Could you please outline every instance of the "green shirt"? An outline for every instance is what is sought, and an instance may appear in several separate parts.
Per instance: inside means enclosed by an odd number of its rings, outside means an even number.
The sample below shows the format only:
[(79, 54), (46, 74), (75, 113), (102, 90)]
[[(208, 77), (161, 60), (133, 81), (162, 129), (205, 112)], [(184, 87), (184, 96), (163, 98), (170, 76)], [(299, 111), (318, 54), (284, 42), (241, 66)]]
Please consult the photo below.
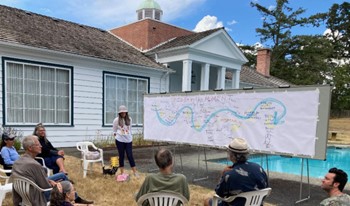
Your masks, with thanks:
[(190, 196), (188, 184), (185, 176), (181, 174), (174, 174), (166, 175), (159, 173), (155, 174), (151, 174), (146, 177), (139, 191), (136, 196), (136, 201), (143, 195), (147, 193), (157, 192), (162, 191), (170, 191), (175, 192), (181, 194), (188, 200), (190, 199)]
[(324, 200), (320, 203), (320, 206), (350, 206), (350, 196), (344, 193), (338, 196), (330, 197)]

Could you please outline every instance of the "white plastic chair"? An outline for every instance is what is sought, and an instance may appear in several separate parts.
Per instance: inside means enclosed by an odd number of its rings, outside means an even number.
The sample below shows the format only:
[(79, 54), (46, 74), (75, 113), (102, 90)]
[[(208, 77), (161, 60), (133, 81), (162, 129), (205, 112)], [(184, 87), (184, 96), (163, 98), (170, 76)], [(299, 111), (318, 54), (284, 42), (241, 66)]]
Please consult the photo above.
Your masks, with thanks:
[(138, 206), (142, 206), (143, 202), (147, 200), (150, 206), (176, 206), (180, 201), (180, 205), (186, 205), (188, 204), (188, 200), (182, 195), (177, 193), (168, 191), (163, 191), (165, 192), (158, 192), (148, 193), (141, 196), (137, 202), (137, 204)]
[(230, 202), (234, 201), (234, 199), (238, 197), (242, 197), (246, 199), (245, 206), (260, 206), (265, 196), (269, 196), (269, 195), (271, 192), (271, 188), (265, 188), (265, 189), (254, 191), (247, 192), (241, 193), (237, 195), (232, 196), (225, 198), (221, 197), (216, 194), (214, 195), (213, 199), (212, 206), (217, 206), (218, 204), (218, 200), (221, 200), (225, 202)]
[(30, 190), (34, 188), (35, 189), (40, 191), (41, 192), (51, 191), (52, 189), (53, 188), (43, 189), (41, 188), (36, 184), (32, 181), (27, 178), (18, 176), (12, 178), (13, 184), (13, 189), (21, 196), (22, 200), (21, 206), (32, 206), (32, 204), (30, 200)]
[(11, 173), (11, 170), (5, 170), (1, 168), (0, 169), (0, 174), (1, 182), (5, 181), (4, 182), (4, 184), (0, 183), (0, 206), (2, 206), (2, 203), (5, 198), (7, 193), (12, 192), (12, 183), (8, 183), (9, 179), (9, 176), (6, 175), (6, 173)]
[[(83, 176), (85, 179), (88, 169), (88, 168), (89, 162), (92, 169), (92, 164), (96, 162), (101, 162), (101, 169), (104, 164), (103, 155), (103, 150), (99, 148), (98, 148), (91, 142), (78, 142), (76, 145), (77, 149), (82, 152), (82, 159), (81, 159), (83, 163)], [(89, 154), (91, 154), (91, 151), (89, 151), (89, 146), (94, 150), (98, 151), (99, 152), (99, 156), (96, 158), (92, 158), (94, 159), (89, 158)]]
[(53, 170), (47, 167), (43, 158), (41, 157), (35, 157), (35, 159), (40, 161), (42, 166), (44, 167), (47, 172), (47, 176), (49, 176), (53, 174)]

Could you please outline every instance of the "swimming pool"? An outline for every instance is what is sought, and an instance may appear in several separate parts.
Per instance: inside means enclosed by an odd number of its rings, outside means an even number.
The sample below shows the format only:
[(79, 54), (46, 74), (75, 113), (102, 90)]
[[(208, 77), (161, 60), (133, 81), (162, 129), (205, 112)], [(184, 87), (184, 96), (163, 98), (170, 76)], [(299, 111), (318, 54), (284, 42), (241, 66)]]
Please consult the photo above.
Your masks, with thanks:
[[(330, 168), (335, 167), (344, 170), (350, 177), (350, 148), (334, 147), (328, 147), (327, 150), (326, 161), (320, 160), (309, 159), (309, 167), (310, 177), (323, 178)], [(293, 158), (278, 156), (280, 155), (268, 155), (268, 165), (269, 171), (283, 173), (299, 175), (301, 174), (301, 165), (302, 159), (294, 157)], [(261, 158), (261, 155), (252, 155), (249, 159), (249, 161), (259, 163), (266, 171), (266, 158)], [(306, 162), (304, 160), (304, 168), (303, 175), (307, 177)], [(220, 159), (222, 160), (218, 161), (223, 164), (227, 164), (227, 160)]]

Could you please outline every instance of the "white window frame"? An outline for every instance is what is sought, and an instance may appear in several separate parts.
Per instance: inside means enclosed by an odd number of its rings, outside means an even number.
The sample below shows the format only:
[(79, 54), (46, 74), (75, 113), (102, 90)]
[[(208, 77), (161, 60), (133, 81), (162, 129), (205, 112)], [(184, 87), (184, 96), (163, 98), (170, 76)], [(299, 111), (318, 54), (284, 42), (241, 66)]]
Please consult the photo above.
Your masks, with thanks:
[[(73, 98), (73, 90), (72, 88), (73, 84), (72, 77), (73, 71), (73, 67), (69, 66), (59, 65), (40, 62), (29, 61), (25, 60), (3, 57), (3, 93), (4, 99), (3, 104), (4, 102), (3, 112), (4, 116), (3, 120), (5, 125), (12, 126), (35, 125), (40, 122), (46, 125), (65, 126), (73, 126), (73, 116), (72, 118), (73, 110), (72, 104)], [(23, 71), (25, 71), (24, 66), (26, 65), (39, 67), (39, 77), (41, 74), (41, 68), (43, 67), (56, 70), (63, 70), (68, 71), (69, 78), (68, 83), (69, 81), (68, 96), (69, 100), (68, 105), (68, 123), (58, 123), (57, 116), (57, 104), (56, 100), (57, 96), (57, 87), (56, 89), (57, 83), (57, 74), (55, 71), (55, 92), (54, 96), (55, 108), (54, 122), (48, 122), (42, 121), (42, 110), (41, 99), (42, 95), (40, 95), (39, 108), (39, 122), (25, 122), (25, 98), (23, 97), (23, 122), (8, 122), (8, 116), (7, 112), (8, 104), (6, 100), (8, 95), (7, 90), (7, 63), (12, 63), (22, 65)], [(41, 78), (39, 78), (39, 87), (41, 92)], [(23, 81), (27, 80), (23, 76)], [(23, 96), (25, 95), (24, 89), (23, 91)], [(24, 88), (24, 83), (23, 86)]]
[[(137, 85), (139, 81), (145, 81), (145, 82), (147, 93), (149, 93), (149, 86), (150, 78), (148, 77), (137, 76), (131, 75), (123, 74), (108, 72), (103, 72), (103, 122), (103, 126), (113, 126), (112, 122), (107, 122), (107, 110), (106, 112), (107, 104), (107, 96), (106, 98), (107, 93), (106, 89), (107, 89), (106, 83), (107, 81), (106, 80), (107, 76), (118, 78), (125, 78), (127, 81), (131, 79), (133, 80), (137, 80)], [(131, 115), (130, 114), (130, 112), (134, 113), (139, 115), (141, 111), (138, 110), (138, 109), (140, 105), (137, 105), (136, 106), (136, 110), (138, 111), (130, 111), (131, 108), (128, 105), (128, 92), (126, 92), (126, 98), (124, 101), (125, 106), (127, 107), (129, 111), (129, 115), (130, 115), (132, 119), (132, 125), (135, 126), (143, 126), (143, 114), (140, 115), (142, 116), (141, 120), (137, 119)], [(115, 105), (116, 109), (114, 116), (117, 117), (117, 113), (118, 107), (121, 105)], [(139, 99), (144, 97), (142, 96), (137, 95), (137, 101), (136, 99), (137, 104), (139, 104)], [(126, 83), (126, 91), (129, 91), (128, 87), (128, 83)], [(137, 86), (137, 94), (139, 94), (138, 85)]]

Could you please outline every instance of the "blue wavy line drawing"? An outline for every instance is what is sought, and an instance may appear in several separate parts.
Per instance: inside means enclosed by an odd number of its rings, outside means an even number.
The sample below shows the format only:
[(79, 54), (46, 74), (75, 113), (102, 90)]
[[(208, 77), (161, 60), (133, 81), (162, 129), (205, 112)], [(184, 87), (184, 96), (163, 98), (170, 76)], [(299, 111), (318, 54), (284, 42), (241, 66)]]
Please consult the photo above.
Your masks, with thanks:
[(275, 125), (279, 124), (284, 116), (286, 115), (286, 110), (287, 110), (284, 104), (280, 101), (276, 99), (272, 98), (267, 98), (257, 103), (253, 110), (246, 115), (246, 116), (238, 114), (237, 112), (227, 108), (223, 109), (220, 109), (214, 112), (206, 118), (203, 125), (199, 128), (196, 128), (194, 122), (194, 113), (191, 107), (189, 106), (185, 106), (183, 107), (177, 111), (175, 117), (170, 121), (165, 120), (161, 117), (158, 109), (154, 109), (155, 112), (160, 123), (167, 126), (171, 126), (175, 124), (177, 120), (185, 109), (186, 109), (190, 110), (191, 114), (191, 127), (196, 130), (196, 131), (201, 132), (215, 115), (216, 115), (221, 112), (229, 112), (239, 119), (243, 119), (246, 120), (251, 118), (260, 105), (266, 104), (270, 102), (278, 104), (283, 108), (283, 112), (279, 115), (278, 116), (277, 111), (274, 111), (273, 119), (272, 123)]

